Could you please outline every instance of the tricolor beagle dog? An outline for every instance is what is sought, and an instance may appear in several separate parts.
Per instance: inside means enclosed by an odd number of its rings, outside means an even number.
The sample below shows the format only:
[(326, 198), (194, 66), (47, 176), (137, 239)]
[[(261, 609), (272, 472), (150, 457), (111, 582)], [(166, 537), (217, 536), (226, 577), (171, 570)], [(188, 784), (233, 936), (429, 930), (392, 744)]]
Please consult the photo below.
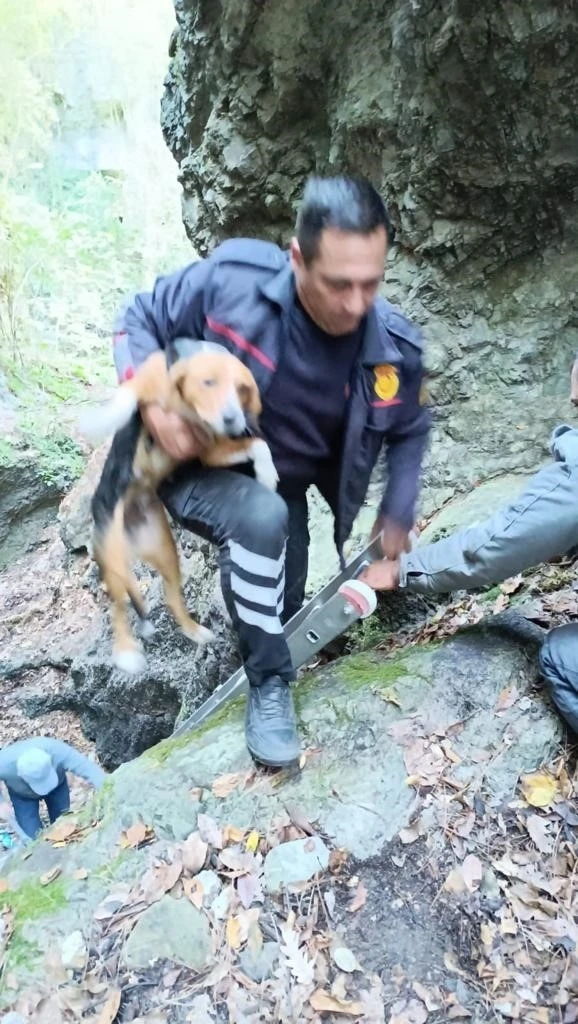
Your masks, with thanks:
[(114, 639), (113, 659), (118, 668), (132, 674), (145, 669), (146, 660), (129, 624), (126, 603), (127, 595), (140, 618), (142, 636), (151, 636), (152, 628), (132, 565), (139, 559), (158, 571), (163, 577), (166, 603), (184, 633), (198, 643), (207, 643), (214, 635), (190, 616), (184, 603), (177, 550), (164, 507), (156, 492), (160, 484), (178, 465), (148, 433), (139, 412), (146, 404), (158, 404), (166, 410), (175, 412), (192, 424), (201, 425), (210, 439), (199, 459), (205, 466), (224, 467), (252, 461), (256, 479), (274, 491), (278, 478), (267, 443), (255, 435), (261, 404), (256, 382), (247, 367), (223, 347), (212, 343), (179, 339), (172, 344), (167, 357), (163, 351), (151, 355), (131, 379), (121, 385), (109, 405), (80, 417), (80, 430), (94, 440), (115, 433), (91, 506), (94, 521), (93, 554), (112, 603), (112, 619)]

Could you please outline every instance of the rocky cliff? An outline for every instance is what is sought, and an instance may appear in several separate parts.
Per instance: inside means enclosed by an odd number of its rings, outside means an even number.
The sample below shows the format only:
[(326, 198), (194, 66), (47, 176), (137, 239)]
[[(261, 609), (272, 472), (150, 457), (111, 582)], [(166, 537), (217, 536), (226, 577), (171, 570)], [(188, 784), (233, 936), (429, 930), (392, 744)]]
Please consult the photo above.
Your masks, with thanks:
[(532, 468), (541, 458), (549, 427), (568, 414), (566, 380), (571, 353), (578, 347), (577, 291), (573, 264), (578, 222), (573, 204), (578, 184), (578, 102), (573, 86), (578, 70), (578, 26), (572, 6), (541, 0), (534, 3), (455, 0), (361, 0), (355, 6), (338, 1), (329, 7), (304, 0), (257, 0), (243, 4), (230, 0), (175, 0), (179, 28), (171, 41), (171, 61), (162, 108), (165, 138), (180, 166), (186, 229), (201, 253), (228, 235), (253, 234), (287, 242), (305, 177), (311, 172), (352, 171), (368, 175), (388, 199), (399, 233), (384, 292), (423, 325), (428, 341), (432, 393), (437, 409), (436, 437), (426, 476), (425, 508), (432, 508), (455, 491), (504, 469)]

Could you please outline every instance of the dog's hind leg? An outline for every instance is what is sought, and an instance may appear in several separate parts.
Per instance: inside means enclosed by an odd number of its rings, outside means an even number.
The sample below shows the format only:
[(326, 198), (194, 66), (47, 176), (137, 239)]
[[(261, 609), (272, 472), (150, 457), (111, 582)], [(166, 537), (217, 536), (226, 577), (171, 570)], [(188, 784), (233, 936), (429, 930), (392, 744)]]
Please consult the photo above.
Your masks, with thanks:
[(138, 581), (132, 571), (129, 571), (127, 581), (127, 592), (131, 603), (138, 617), (140, 634), (144, 640), (149, 639), (155, 634), (155, 629), (148, 616), (148, 611), (139, 586)]
[(98, 559), (103, 580), (112, 603), (113, 653), (113, 661), (118, 668), (130, 674), (142, 672), (146, 667), (146, 660), (139, 644), (132, 633), (127, 612), (127, 596), (146, 613), (137, 582), (130, 567), (122, 523), (122, 518), (116, 515), (99, 552)]
[(215, 638), (212, 632), (198, 623), (189, 615), (182, 594), (181, 577), (177, 551), (171, 529), (162, 505), (158, 499), (147, 510), (147, 522), (132, 539), (136, 556), (146, 562), (160, 574), (163, 580), (166, 603), (178, 624), (186, 635), (199, 644), (204, 644)]

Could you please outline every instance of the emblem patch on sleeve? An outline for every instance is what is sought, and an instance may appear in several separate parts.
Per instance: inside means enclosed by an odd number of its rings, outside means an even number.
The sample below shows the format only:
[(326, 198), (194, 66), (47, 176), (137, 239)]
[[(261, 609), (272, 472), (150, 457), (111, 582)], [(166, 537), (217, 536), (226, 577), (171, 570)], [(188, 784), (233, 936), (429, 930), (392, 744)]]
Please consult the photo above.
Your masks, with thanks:
[(390, 364), (381, 364), (374, 368), (375, 377), (374, 386), (374, 390), (377, 396), (383, 401), (389, 401), (395, 397), (399, 389), (399, 377), (396, 368)]

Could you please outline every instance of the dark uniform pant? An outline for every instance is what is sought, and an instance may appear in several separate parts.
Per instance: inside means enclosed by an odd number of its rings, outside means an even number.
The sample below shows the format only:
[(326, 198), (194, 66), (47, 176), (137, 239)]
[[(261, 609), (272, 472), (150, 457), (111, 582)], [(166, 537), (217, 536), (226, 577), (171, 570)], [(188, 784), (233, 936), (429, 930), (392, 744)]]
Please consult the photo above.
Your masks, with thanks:
[(222, 592), (238, 637), (245, 670), (250, 683), (256, 686), (275, 674), (288, 683), (295, 675), (282, 625), (302, 606), (307, 575), (309, 539), (306, 491), (284, 497), (267, 489), (250, 476), (231, 470), (195, 468), (194, 474), (184, 473), (166, 483), (159, 493), (171, 515), (186, 528), (217, 545), (219, 549)]

